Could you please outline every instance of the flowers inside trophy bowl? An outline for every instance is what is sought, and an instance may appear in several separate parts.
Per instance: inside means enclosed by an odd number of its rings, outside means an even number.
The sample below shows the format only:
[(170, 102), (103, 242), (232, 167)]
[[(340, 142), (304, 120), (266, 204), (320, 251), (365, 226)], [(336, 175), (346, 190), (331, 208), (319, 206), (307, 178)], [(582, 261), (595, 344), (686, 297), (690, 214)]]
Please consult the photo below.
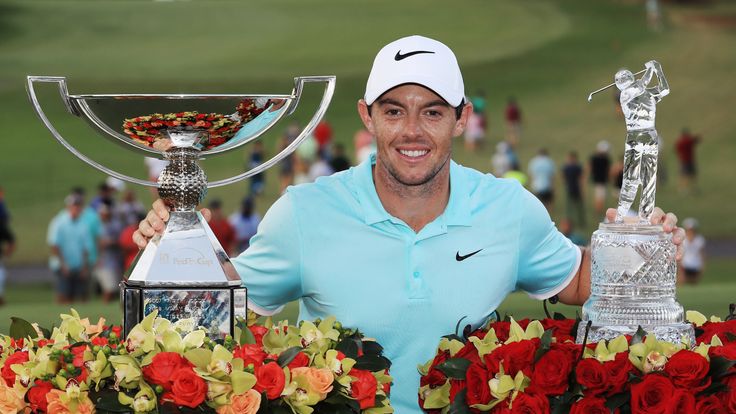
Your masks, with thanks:
[(150, 147), (160, 151), (167, 151), (172, 145), (177, 146), (165, 131), (200, 131), (205, 133), (199, 134), (192, 146), (201, 150), (209, 150), (221, 146), (234, 137), (243, 126), (258, 116), (271, 106), (275, 106), (278, 102), (262, 98), (255, 99), (245, 98), (238, 103), (235, 113), (227, 115), (216, 113), (202, 113), (195, 111), (174, 112), (162, 114), (158, 113), (125, 119), (123, 123), (123, 132), (138, 144)]

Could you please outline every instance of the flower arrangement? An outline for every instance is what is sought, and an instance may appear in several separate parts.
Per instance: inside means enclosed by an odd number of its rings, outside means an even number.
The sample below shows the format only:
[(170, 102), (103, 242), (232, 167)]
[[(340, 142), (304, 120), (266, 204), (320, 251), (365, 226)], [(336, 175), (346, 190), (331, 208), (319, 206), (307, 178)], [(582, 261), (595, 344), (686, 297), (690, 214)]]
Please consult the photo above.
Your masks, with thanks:
[(636, 334), (584, 346), (573, 343), (578, 321), (561, 317), (557, 319), (496, 321), (481, 329), (462, 335), (447, 335), (441, 339), (436, 356), (419, 368), (421, 375), (418, 404), (428, 413), (602, 413), (736, 413), (736, 320), (721, 321), (714, 317), (709, 320), (697, 312), (688, 312), (688, 319), (696, 326), (697, 344), (693, 347), (660, 341), (641, 330)]
[(333, 317), (292, 326), (285, 322), (246, 325), (245, 321), (239, 321), (235, 340), (229, 336), (221, 340), (211, 341), (202, 329), (187, 331), (186, 323), (173, 323), (152, 312), (123, 339), (118, 326), (107, 326), (102, 318), (94, 325), (72, 310), (52, 332), (15, 318), (8, 336), (0, 335), (0, 412), (77, 413), (109, 412), (162, 413), (238, 413), (309, 414), (313, 412), (382, 414), (393, 412), (388, 397), (391, 378), (388, 374), (389, 362), (382, 354), (382, 347), (355, 330), (343, 328)]
[(183, 129), (200, 129), (207, 132), (208, 136), (202, 143), (202, 148), (207, 149), (213, 148), (223, 144), (233, 137), (243, 125), (257, 116), (266, 109), (268, 101), (260, 102), (254, 99), (246, 98), (239, 102), (236, 109), (236, 113), (229, 115), (214, 113), (205, 114), (194, 111), (160, 114), (154, 114), (125, 119), (123, 123), (123, 130), (129, 137), (138, 143), (152, 147), (157, 140), (166, 139), (161, 131), (168, 128)]

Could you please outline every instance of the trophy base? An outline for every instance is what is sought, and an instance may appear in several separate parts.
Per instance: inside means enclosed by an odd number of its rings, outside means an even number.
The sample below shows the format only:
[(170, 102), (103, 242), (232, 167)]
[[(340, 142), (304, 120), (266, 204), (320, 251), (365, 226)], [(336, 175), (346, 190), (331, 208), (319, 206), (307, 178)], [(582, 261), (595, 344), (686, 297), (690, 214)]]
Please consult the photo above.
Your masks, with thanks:
[[(675, 323), (667, 325), (642, 326), (642, 329), (649, 334), (653, 335), (660, 341), (664, 341), (677, 344), (684, 343), (691, 347), (695, 344), (695, 334), (693, 326), (688, 323)], [(627, 335), (634, 336), (638, 329), (638, 326), (626, 326), (604, 325), (593, 323), (588, 331), (586, 343), (596, 343), (605, 340), (611, 340), (622, 335)], [(582, 343), (585, 338), (587, 323), (586, 319), (579, 322), (576, 343)]]
[(124, 309), (124, 319), (123, 324), (125, 336), (151, 312), (158, 309), (158, 316), (168, 319), (173, 323), (184, 324), (187, 330), (203, 327), (211, 339), (221, 339), (228, 335), (234, 335), (236, 317), (247, 318), (247, 292), (245, 287), (208, 288), (200, 286), (158, 287), (143, 287), (130, 285), (125, 282), (121, 282), (121, 297)]

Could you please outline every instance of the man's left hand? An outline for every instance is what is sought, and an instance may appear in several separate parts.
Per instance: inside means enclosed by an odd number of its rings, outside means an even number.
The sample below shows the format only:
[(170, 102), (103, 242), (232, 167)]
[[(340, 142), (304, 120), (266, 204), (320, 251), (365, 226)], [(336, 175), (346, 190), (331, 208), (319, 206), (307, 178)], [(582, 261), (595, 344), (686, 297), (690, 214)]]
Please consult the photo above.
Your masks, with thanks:
[[(685, 238), (685, 233), (684, 229), (677, 227), (677, 216), (672, 213), (665, 213), (660, 207), (655, 207), (650, 217), (651, 224), (661, 224), (665, 233), (672, 233), (672, 240), (677, 248), (676, 259), (678, 262), (682, 257), (682, 244)], [(606, 218), (608, 222), (614, 222), (616, 217), (617, 210), (613, 208), (609, 208), (606, 212)]]

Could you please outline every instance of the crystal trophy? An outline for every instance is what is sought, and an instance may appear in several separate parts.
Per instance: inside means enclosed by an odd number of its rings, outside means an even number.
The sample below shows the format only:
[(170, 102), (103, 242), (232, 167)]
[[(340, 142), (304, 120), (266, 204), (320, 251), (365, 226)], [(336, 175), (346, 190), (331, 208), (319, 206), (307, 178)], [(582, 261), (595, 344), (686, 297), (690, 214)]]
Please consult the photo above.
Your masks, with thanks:
[[(583, 306), (582, 319), (577, 332), (577, 342), (581, 343), (587, 337), (588, 342), (607, 340), (626, 334), (634, 335), (640, 326), (658, 339), (676, 343), (685, 342), (694, 345), (694, 330), (691, 324), (685, 323), (683, 308), (676, 300), (676, 248), (671, 239), (671, 235), (664, 232), (661, 225), (652, 225), (649, 220), (654, 208), (659, 138), (655, 126), (656, 104), (670, 91), (660, 64), (655, 61), (645, 63), (645, 70), (635, 74), (624, 68), (615, 74), (615, 82), (590, 94), (588, 100), (596, 93), (615, 85), (621, 91), (620, 102), (626, 122), (627, 133), (624, 157), (624, 175), (615, 222), (601, 223), (592, 236), (591, 295)], [(636, 217), (627, 216), (638, 191), (641, 193)], [(649, 86), (654, 76), (658, 79), (655, 86)], [(638, 80), (635, 75), (643, 72)]]
[[(201, 215), (194, 210), (204, 199), (207, 189), (233, 183), (260, 173), (289, 156), (312, 131), (324, 115), (334, 92), (335, 76), (296, 77), (294, 90), (287, 95), (221, 94), (112, 94), (70, 95), (64, 77), (28, 76), (27, 91), (35, 112), (56, 140), (81, 160), (110, 176), (139, 185), (158, 187), (160, 197), (171, 209), (170, 218), (162, 235), (157, 235), (139, 254), (121, 284), (121, 295), (124, 311), (123, 326), (126, 334), (149, 313), (158, 309), (159, 315), (189, 328), (204, 327), (212, 339), (234, 333), (235, 317), (246, 317), (247, 292), (228, 256)], [(131, 177), (113, 170), (91, 159), (77, 150), (55, 128), (40, 105), (36, 92), (37, 85), (57, 84), (63, 102), (68, 112), (85, 120), (101, 135), (129, 149), (150, 157), (169, 160), (168, 165), (156, 182)], [(257, 139), (281, 119), (293, 113), (299, 103), (305, 83), (324, 83), (324, 89), (319, 107), (305, 127), (291, 143), (270, 159), (250, 170), (229, 178), (210, 182), (198, 164), (198, 159), (217, 155), (240, 147)]]

